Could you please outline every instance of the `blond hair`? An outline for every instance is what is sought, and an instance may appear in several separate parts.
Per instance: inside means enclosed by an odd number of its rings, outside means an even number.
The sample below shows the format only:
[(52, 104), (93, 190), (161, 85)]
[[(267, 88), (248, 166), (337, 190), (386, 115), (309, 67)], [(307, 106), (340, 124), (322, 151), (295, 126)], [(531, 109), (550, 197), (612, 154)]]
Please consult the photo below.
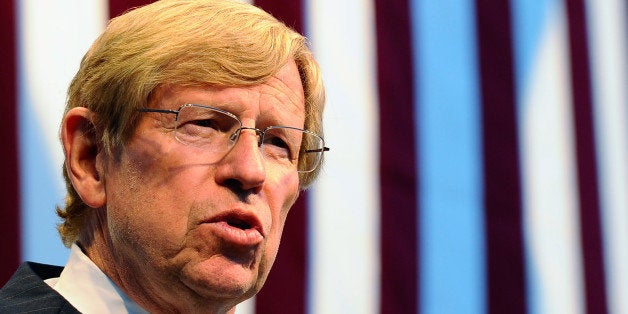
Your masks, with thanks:
[[(95, 113), (94, 129), (100, 141), (100, 150), (109, 157), (115, 157), (134, 130), (138, 117), (137, 109), (146, 107), (154, 90), (161, 85), (170, 84), (186, 86), (211, 85), (237, 86), (258, 84), (264, 82), (290, 60), (294, 59), (300, 74), (305, 96), (305, 128), (322, 136), (322, 113), (325, 100), (325, 94), (319, 67), (306, 44), (306, 39), (267, 13), (251, 5), (231, 0), (162, 0), (133, 10), (111, 20), (103, 34), (95, 41), (81, 62), (80, 67), (69, 87), (66, 112), (75, 107), (86, 107)], [(92, 210), (84, 204), (64, 171), (67, 193), (65, 209), (58, 208), (57, 213), (63, 220), (58, 228), (64, 243), (68, 246), (77, 240)], [(310, 173), (299, 173), (300, 189), (306, 189), (318, 175), (318, 169)]]

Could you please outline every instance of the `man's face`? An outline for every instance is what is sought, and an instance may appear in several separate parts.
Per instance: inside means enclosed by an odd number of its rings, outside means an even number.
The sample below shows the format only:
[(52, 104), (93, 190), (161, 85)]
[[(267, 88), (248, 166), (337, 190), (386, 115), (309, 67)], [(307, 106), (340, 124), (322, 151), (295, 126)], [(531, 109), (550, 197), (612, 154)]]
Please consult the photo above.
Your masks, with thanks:
[[(121, 285), (141, 292), (147, 299), (159, 299), (166, 303), (188, 303), (203, 300), (242, 300), (260, 289), (274, 261), (287, 214), (299, 194), (299, 183), (296, 169), (280, 169), (267, 166), (258, 146), (255, 132), (244, 130), (231, 150), (218, 161), (207, 159), (204, 151), (197, 147), (183, 145), (173, 137), (174, 114), (143, 113), (138, 126), (125, 148), (119, 161), (109, 162), (105, 168), (105, 176), (108, 246), (114, 260), (111, 264), (120, 272)], [(304, 101), (303, 90), (296, 64), (291, 61), (264, 84), (246, 87), (231, 87), (227, 88), (166, 86), (157, 90), (149, 107), (175, 110), (184, 104), (200, 104), (220, 108), (235, 114), (245, 126), (261, 129), (273, 125), (292, 126), (302, 128), (304, 124)]]

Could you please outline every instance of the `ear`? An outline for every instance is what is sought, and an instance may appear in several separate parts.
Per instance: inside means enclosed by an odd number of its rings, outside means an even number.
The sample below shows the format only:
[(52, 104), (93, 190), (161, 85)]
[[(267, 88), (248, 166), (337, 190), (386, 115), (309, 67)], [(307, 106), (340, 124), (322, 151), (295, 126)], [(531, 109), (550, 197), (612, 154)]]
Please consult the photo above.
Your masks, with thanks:
[(69, 110), (65, 116), (61, 128), (61, 140), (63, 145), (65, 156), (65, 165), (68, 176), (74, 188), (85, 204), (93, 208), (100, 208), (106, 204), (106, 198), (104, 177), (101, 172), (103, 168), (101, 164), (102, 160), (98, 158), (99, 152), (93, 119), (94, 115), (89, 109), (82, 107), (76, 107)]

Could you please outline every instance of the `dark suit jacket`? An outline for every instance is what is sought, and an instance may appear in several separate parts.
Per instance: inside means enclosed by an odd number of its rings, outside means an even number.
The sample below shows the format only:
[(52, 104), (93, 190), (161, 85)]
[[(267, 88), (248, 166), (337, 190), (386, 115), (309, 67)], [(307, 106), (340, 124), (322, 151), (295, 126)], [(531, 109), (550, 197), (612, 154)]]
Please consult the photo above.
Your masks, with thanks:
[(44, 282), (45, 279), (59, 277), (63, 267), (42, 264), (30, 262), (26, 262), (21, 265), (12, 277), (0, 291), (0, 313), (80, 313), (67, 301), (58, 293)]

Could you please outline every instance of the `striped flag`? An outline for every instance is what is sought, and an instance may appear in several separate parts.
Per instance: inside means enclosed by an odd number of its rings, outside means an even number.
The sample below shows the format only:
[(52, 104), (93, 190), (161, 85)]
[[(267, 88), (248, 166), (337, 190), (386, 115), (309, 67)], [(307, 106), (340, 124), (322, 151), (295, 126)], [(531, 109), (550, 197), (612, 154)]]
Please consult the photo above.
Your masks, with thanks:
[[(628, 313), (628, 10), (626, 0), (474, 0), (254, 0), (256, 4), (306, 35), (322, 68), (328, 96), (324, 125), (326, 142), (330, 148), (320, 180), (300, 198), (288, 217), (278, 257), (264, 289), (237, 309), (243, 313)], [(1, 2), (0, 94), (2, 107), (0, 170), (0, 284), (5, 282), (23, 259), (63, 265), (69, 253), (56, 235), (54, 205), (63, 203), (62, 156), (58, 135), (67, 86), (88, 46), (104, 28), (107, 19), (150, 0), (61, 0), (57, 1), (11, 0)]]

